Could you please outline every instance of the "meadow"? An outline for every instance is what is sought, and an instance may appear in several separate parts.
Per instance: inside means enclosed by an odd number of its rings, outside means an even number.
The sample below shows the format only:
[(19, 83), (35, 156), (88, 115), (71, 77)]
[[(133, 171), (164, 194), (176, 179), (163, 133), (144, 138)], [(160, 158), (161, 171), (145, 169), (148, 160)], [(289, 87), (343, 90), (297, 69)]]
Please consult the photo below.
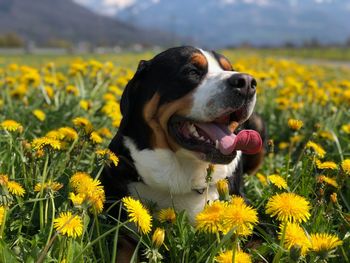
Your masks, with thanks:
[(112, 217), (104, 210), (105, 196), (99, 178), (104, 165), (118, 164), (118, 157), (106, 149), (117, 130), (122, 117), (119, 108), (119, 99), (126, 84), (132, 76), (139, 60), (152, 58), (153, 52), (145, 53), (75, 57), (27, 56), (23, 57), (5, 56), (0, 58), (0, 262), (116, 262), (118, 235), (126, 231), (140, 240), (137, 247), (145, 262), (346, 262), (350, 260), (350, 68), (302, 64), (295, 61), (268, 56), (264, 54), (224, 51), (236, 70), (253, 74), (258, 81), (258, 100), (256, 109), (266, 121), (269, 137), (265, 161), (257, 174), (244, 177), (245, 199), (227, 194), (227, 182), (221, 180), (217, 185), (221, 199), (207, 205), (197, 217), (195, 226), (190, 225), (185, 212), (170, 208), (158, 211), (132, 198), (126, 198), (121, 201), (129, 217), (128, 223)]

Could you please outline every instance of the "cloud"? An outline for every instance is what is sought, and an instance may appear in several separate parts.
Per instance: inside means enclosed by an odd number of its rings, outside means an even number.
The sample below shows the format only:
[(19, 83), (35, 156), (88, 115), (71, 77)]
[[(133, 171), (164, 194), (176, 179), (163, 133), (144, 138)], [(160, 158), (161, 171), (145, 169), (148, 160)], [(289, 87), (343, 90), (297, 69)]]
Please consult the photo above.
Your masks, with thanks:
[(237, 3), (242, 2), (248, 4), (254, 4), (259, 6), (262, 5), (267, 5), (272, 1), (270, 0), (221, 0), (221, 3), (225, 5), (227, 4), (228, 5)]
[(103, 4), (104, 6), (113, 7), (118, 9), (122, 9), (128, 7), (132, 5), (137, 1), (133, 0), (103, 0)]

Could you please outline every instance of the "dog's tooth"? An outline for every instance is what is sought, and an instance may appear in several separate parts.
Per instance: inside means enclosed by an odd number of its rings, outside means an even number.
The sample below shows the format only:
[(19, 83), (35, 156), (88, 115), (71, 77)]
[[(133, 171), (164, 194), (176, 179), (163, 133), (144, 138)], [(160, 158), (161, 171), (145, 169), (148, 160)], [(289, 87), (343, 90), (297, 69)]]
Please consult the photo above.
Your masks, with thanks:
[(198, 138), (201, 139), (199, 140), (205, 141), (205, 138), (202, 136)]
[(196, 129), (192, 134), (196, 137), (200, 138), (199, 137), (199, 135)]
[(192, 124), (190, 124), (189, 127), (189, 131), (192, 133), (196, 132), (196, 129), (194, 125)]
[(210, 140), (208, 139), (207, 138), (206, 143), (210, 143)]
[(217, 140), (215, 140), (215, 148), (218, 149), (219, 149), (219, 141)]

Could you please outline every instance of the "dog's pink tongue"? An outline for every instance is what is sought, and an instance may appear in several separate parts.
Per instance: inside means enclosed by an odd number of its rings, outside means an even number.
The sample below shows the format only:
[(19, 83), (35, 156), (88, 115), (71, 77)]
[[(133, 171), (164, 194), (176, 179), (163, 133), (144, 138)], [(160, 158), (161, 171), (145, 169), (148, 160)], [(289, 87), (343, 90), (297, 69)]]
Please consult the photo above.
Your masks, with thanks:
[(209, 123), (199, 123), (195, 125), (207, 133), (206, 134), (215, 142), (217, 139), (219, 143), (219, 149), (222, 154), (226, 155), (230, 154), (235, 150), (240, 150), (244, 153), (249, 154), (253, 154), (257, 153), (261, 150), (262, 146), (262, 140), (258, 132), (251, 130), (244, 130), (240, 131), (237, 135), (231, 133), (225, 128), (217, 124)]

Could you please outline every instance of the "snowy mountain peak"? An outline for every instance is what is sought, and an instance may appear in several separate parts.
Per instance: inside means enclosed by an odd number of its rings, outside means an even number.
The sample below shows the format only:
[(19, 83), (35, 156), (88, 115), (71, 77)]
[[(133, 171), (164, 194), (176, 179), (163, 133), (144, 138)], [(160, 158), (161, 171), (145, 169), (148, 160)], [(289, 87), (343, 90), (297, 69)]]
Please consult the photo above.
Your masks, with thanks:
[(343, 42), (350, 37), (350, 2), (346, 0), (175, 0), (74, 0), (91, 8), (97, 12), (114, 16), (128, 23), (147, 28), (153, 28), (190, 38), (200, 45), (217, 47), (245, 42), (256, 44), (280, 44), (288, 41), (297, 43), (314, 38), (324, 43), (335, 42)]

